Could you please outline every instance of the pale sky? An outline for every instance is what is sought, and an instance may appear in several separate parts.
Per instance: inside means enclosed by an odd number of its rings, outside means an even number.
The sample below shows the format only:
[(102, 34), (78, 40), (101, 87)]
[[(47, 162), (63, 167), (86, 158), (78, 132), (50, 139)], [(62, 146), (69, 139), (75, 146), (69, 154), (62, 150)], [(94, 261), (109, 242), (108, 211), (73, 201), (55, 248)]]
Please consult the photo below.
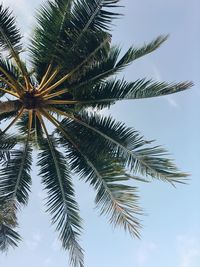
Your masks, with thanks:
[[(143, 218), (143, 227), (141, 240), (132, 239), (120, 229), (113, 230), (104, 217), (99, 217), (94, 207), (94, 195), (91, 188), (74, 178), (76, 184), (77, 198), (80, 204), (81, 214), (84, 220), (84, 230), (81, 243), (85, 250), (85, 267), (199, 267), (200, 257), (200, 172), (199, 168), (200, 158), (200, 124), (199, 120), (200, 114), (199, 102), (200, 92), (199, 72), (200, 66), (200, 34), (199, 30), (200, 20), (199, 12), (200, 8), (200, 0), (122, 0), (121, 4), (125, 6), (122, 10), (124, 16), (115, 23), (113, 34), (113, 42), (120, 43), (125, 49), (134, 44), (139, 45), (152, 39), (161, 34), (170, 34), (169, 40), (158, 50), (134, 63), (123, 73), (127, 80), (133, 80), (146, 77), (169, 82), (191, 80), (195, 83), (194, 87), (186, 92), (161, 98), (121, 102), (108, 111), (117, 119), (138, 130), (148, 139), (156, 139), (158, 144), (162, 145), (169, 150), (181, 170), (191, 174), (189, 185), (178, 185), (176, 189), (167, 184), (155, 181), (150, 184), (137, 184), (140, 189), (140, 202), (146, 214)], [(55, 267), (68, 267), (68, 254), (59, 248), (54, 229), (50, 224), (49, 216), (44, 213), (43, 200), (45, 194), (41, 191), (40, 178), (37, 174), (37, 170), (34, 166), (33, 171), (33, 188), (29, 204), (20, 214), (20, 230), (23, 240), (18, 249), (10, 250), (7, 255), (0, 255), (0, 267)], [(42, 1), (38, 0), (31, 1), (23, 0), (3, 0), (4, 4), (13, 8), (26, 38), (34, 24), (34, 11)]]

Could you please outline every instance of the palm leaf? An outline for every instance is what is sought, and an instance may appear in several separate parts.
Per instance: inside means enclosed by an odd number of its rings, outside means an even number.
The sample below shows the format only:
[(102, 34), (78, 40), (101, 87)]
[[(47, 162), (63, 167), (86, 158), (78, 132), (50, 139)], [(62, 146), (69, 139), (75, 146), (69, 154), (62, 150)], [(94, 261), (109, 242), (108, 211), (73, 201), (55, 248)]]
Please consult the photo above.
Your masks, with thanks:
[(106, 31), (110, 29), (110, 25), (113, 19), (118, 17), (120, 15), (119, 14), (115, 12), (109, 11), (109, 8), (114, 8), (118, 6), (118, 4), (119, 0), (77, 0), (79, 1), (75, 1), (74, 6), (72, 10), (71, 24), (75, 27), (76, 30), (80, 32), (81, 35), (86, 31), (89, 29), (96, 30), (106, 30)]
[(4, 224), (1, 224), (0, 222), (0, 249), (2, 252), (6, 252), (9, 248), (10, 246), (13, 247), (17, 247), (18, 245), (18, 243), (21, 239), (19, 234), (10, 227)]
[[(78, 46), (71, 49), (70, 48), (66, 49), (66, 45), (64, 42), (63, 46), (64, 50), (61, 49), (58, 53), (58, 59), (60, 63), (63, 70), (62, 73), (65, 74), (69, 72), (70, 74), (73, 73), (73, 77), (69, 80), (70, 85), (73, 81), (78, 80), (85, 74), (88, 68), (95, 62), (97, 62), (107, 56), (110, 46), (110, 35), (106, 33), (99, 31), (93, 32), (95, 31), (87, 31), (84, 35), (79, 41)], [(85, 45), (87, 42), (87, 46)]]
[(18, 204), (23, 204), (23, 205), (27, 204), (28, 200), (28, 192), (30, 191), (31, 181), (30, 173), (32, 161), (31, 154), (32, 150), (27, 140), (22, 147), (16, 150), (11, 151), (10, 156), (10, 158), (6, 166), (0, 171), (1, 179), (0, 184), (0, 188), (1, 196), (7, 197), (7, 199), (17, 200)]
[(56, 230), (59, 231), (59, 237), (62, 243), (63, 248), (70, 250), (70, 260), (73, 266), (83, 266), (83, 251), (78, 243), (78, 239), (80, 234), (81, 228), (81, 220), (78, 213), (79, 209), (74, 197), (74, 191), (68, 168), (64, 157), (61, 152), (56, 149), (56, 144), (52, 137), (47, 135), (48, 139), (43, 145), (41, 153), (39, 155), (39, 160), (38, 164), (41, 169), (40, 174), (43, 178), (42, 182), (48, 192), (48, 199), (47, 203), (48, 209), (47, 211), (51, 213), (52, 217), (52, 222), (57, 224)]
[(9, 51), (10, 55), (12, 55), (21, 51), (21, 45), (20, 40), (21, 42), (21, 36), (19, 30), (16, 25), (14, 16), (13, 16), (12, 12), (9, 11), (9, 8), (3, 8), (2, 4), (0, 4), (0, 49), (3, 50)]
[(1, 134), (1, 131), (0, 134), (0, 163), (3, 163), (9, 160), (10, 158), (10, 153), (14, 146), (16, 145), (17, 141), (15, 137), (14, 136), (10, 136), (5, 134)]
[(12, 12), (9, 11), (9, 8), (3, 8), (2, 4), (0, 4), (0, 49), (7, 52), (9, 57), (15, 58), (14, 59), (16, 63), (19, 68), (27, 87), (28, 87), (29, 79), (26, 67), (24, 65), (21, 60), (18, 53), (22, 52), (21, 38), (22, 38), (19, 30), (16, 25), (15, 21), (15, 17), (13, 16)]
[(144, 45), (143, 46), (138, 48), (132, 47), (119, 59), (119, 57), (121, 50), (120, 48), (116, 46), (111, 48), (107, 58), (105, 58), (102, 62), (98, 62), (95, 64), (91, 66), (91, 67), (82, 78), (79, 82), (72, 85), (76, 88), (81, 88), (87, 85), (95, 84), (100, 81), (104, 80), (113, 75), (115, 75), (125, 68), (127, 66), (133, 62), (133, 61), (150, 53), (157, 49), (162, 43), (166, 41), (167, 37), (168, 36), (158, 36), (158, 37), (149, 43)]
[[(41, 78), (44, 74), (49, 64), (53, 65), (53, 61), (54, 61), (58, 51), (57, 50), (58, 45), (62, 42), (63, 38), (63, 34), (66, 28), (66, 21), (68, 21), (69, 14), (71, 6), (71, 0), (63, 0), (59, 1), (55, 1), (55, 3), (49, 1), (40, 8), (37, 15), (37, 25), (35, 29), (34, 37), (33, 37), (30, 49), (32, 56), (32, 62), (35, 68), (38, 80), (41, 80)], [(51, 55), (51, 57), (48, 56)]]
[[(81, 176), (81, 178), (87, 181), (98, 192), (95, 201), (99, 209), (100, 207), (100, 213), (108, 216), (111, 224), (114, 226), (120, 226), (129, 231), (134, 236), (139, 237), (140, 222), (134, 215), (142, 214), (137, 202), (136, 188), (124, 184), (122, 184), (132, 178), (126, 174), (125, 171), (118, 161), (119, 159), (110, 157), (101, 150), (96, 153), (97, 151), (92, 152), (86, 148), (88, 147), (87, 139), (84, 143), (83, 135), (79, 138), (67, 127), (65, 123), (61, 123), (62, 127), (65, 133), (65, 136), (61, 131), (59, 141), (66, 149), (66, 153), (72, 169)], [(56, 133), (60, 133), (58, 129)]]
[(96, 138), (92, 141), (100, 144), (102, 142), (103, 148), (105, 145), (110, 149), (110, 153), (117, 154), (121, 161), (129, 167), (135, 174), (139, 173), (145, 176), (163, 180), (169, 182), (173, 184), (177, 182), (183, 182), (187, 174), (179, 172), (173, 161), (165, 157), (167, 154), (166, 150), (161, 147), (156, 146), (152, 147), (148, 147), (147, 144), (151, 143), (144, 140), (142, 136), (140, 136), (138, 132), (124, 126), (124, 124), (117, 122), (110, 117), (99, 116), (96, 114), (92, 114), (88, 115), (85, 111), (84, 113), (74, 116), (67, 114), (68, 118), (73, 121), (80, 126), (80, 132), (81, 128), (85, 128), (89, 131), (95, 133)]
[(17, 111), (11, 111), (13, 112), (0, 113), (0, 123), (5, 120), (8, 120), (16, 116), (17, 115)]
[[(106, 52), (109, 48), (109, 44), (110, 36), (104, 33), (105, 32), (100, 32), (100, 33), (96, 35), (92, 34), (89, 34), (91, 37), (93, 41), (88, 44), (87, 49), (86, 46), (82, 46), (84, 51), (86, 47), (86, 52), (82, 54), (85, 56), (80, 56), (76, 57), (76, 56), (71, 60), (74, 67), (68, 72), (64, 74), (60, 77), (56, 74), (58, 80), (56, 79), (53, 84), (46, 89), (42, 89), (40, 96), (46, 95), (47, 93), (51, 92), (56, 88), (61, 85), (68, 80), (70, 84), (71, 84), (73, 80), (79, 80), (79, 76), (80, 78), (91, 64), (98, 59), (97, 58), (103, 54), (107, 53)], [(75, 60), (78, 59), (78, 61), (74, 64)], [(69, 58), (67, 62), (70, 62), (70, 58)], [(64, 59), (64, 54), (63, 57)], [(65, 70), (66, 72), (66, 67)]]
[[(67, 1), (55, 1), (55, 3), (49, 1), (46, 5), (43, 5), (37, 17), (38, 25), (36, 28), (34, 37), (32, 40), (31, 51), (33, 58), (33, 63), (36, 69), (37, 74), (41, 76), (40, 74), (45, 72), (49, 64), (63, 66), (65, 70), (65, 74), (69, 69), (72, 69), (78, 65), (77, 61), (80, 57), (87, 56), (88, 52), (85, 51), (89, 49), (89, 45), (94, 43), (95, 39), (107, 26), (117, 14), (103, 9), (105, 8), (114, 7), (118, 1), (105, 0), (85, 1), (86, 0), (76, 1), (71, 6), (71, 0)], [(69, 64), (73, 62), (73, 67)], [(69, 60), (72, 56), (73, 61)]]
[(192, 82), (185, 82), (170, 84), (163, 82), (154, 82), (151, 80), (141, 79), (134, 82), (127, 82), (123, 80), (110, 80), (100, 84), (95, 85), (92, 87), (86, 87), (81, 90), (78, 89), (74, 90), (74, 100), (82, 106), (89, 106), (101, 108), (109, 107), (112, 104), (119, 100), (121, 100), (147, 98), (166, 95), (179, 92), (187, 89), (192, 86)]

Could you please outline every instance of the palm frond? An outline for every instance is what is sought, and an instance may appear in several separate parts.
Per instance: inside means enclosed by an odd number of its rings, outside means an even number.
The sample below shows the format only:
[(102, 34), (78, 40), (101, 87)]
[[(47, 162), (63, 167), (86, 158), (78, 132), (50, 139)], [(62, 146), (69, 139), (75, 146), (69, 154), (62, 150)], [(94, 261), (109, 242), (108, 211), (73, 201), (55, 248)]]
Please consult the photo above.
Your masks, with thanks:
[(142, 47), (136, 48), (132, 46), (128, 50), (118, 62), (115, 67), (116, 69), (121, 70), (125, 67), (131, 63), (135, 60), (148, 54), (154, 51), (158, 48), (167, 40), (168, 36), (169, 35), (165, 36), (161, 35), (162, 36), (159, 36), (155, 39), (148, 43), (143, 45)]
[(32, 139), (35, 144), (37, 148), (40, 148), (42, 145), (44, 141), (44, 138), (42, 126), (36, 114), (36, 113), (35, 111), (33, 115), (32, 132)]
[(139, 173), (144, 176), (158, 179), (169, 182), (173, 184), (177, 182), (184, 182), (185, 178), (187, 174), (179, 172), (179, 171), (171, 159), (165, 157), (168, 155), (166, 150), (159, 146), (149, 147), (147, 146), (150, 142), (144, 140), (142, 136), (140, 136), (138, 132), (124, 126), (124, 124), (117, 122), (110, 117), (99, 116), (96, 114), (92, 114), (88, 115), (85, 111), (84, 113), (74, 116), (67, 114), (67, 117), (75, 123), (81, 126), (80, 131), (82, 127), (88, 129), (88, 132), (94, 132), (97, 138), (92, 141), (100, 144), (102, 141), (102, 146), (105, 146), (105, 141), (107, 146), (110, 150), (110, 153), (117, 154), (121, 161), (128, 167), (136, 174)]
[(20, 235), (10, 227), (4, 224), (1, 224), (0, 222), (0, 251), (5, 252), (11, 247), (17, 247), (18, 245), (18, 243), (21, 239)]
[(95, 32), (91, 31), (87, 31), (81, 39), (79, 40), (78, 47), (74, 47), (73, 49), (66, 49), (66, 44), (63, 44), (63, 52), (62, 49), (57, 53), (59, 57), (58, 59), (62, 68), (62, 73), (70, 73), (70, 76), (73, 72), (73, 77), (69, 81), (70, 84), (75, 80), (79, 80), (86, 72), (88, 68), (90, 68), (93, 63), (98, 61), (106, 57), (108, 53), (110, 46), (110, 35), (104, 32), (98, 31)]
[[(107, 153), (105, 153), (101, 150), (96, 153), (96, 151), (92, 153), (87, 149), (88, 145), (87, 140), (77, 137), (64, 123), (60, 123), (63, 130), (60, 134), (59, 142), (66, 148), (66, 154), (71, 166), (72, 170), (79, 174), (81, 178), (87, 181), (98, 192), (95, 201), (97, 206), (100, 210), (100, 213), (108, 216), (110, 222), (114, 227), (118, 226), (122, 227), (126, 230), (128, 230), (131, 235), (139, 237), (139, 230), (141, 226), (139, 220), (135, 215), (141, 215), (141, 211), (137, 202), (138, 198), (136, 192), (136, 188), (123, 184), (131, 178), (126, 173), (124, 169), (119, 162), (117, 158), (109, 157)], [(59, 134), (59, 130), (55, 131)]]
[(7, 162), (10, 158), (10, 153), (13, 148), (16, 144), (17, 143), (17, 139), (13, 136), (8, 135), (4, 134), (3, 133), (2, 135), (0, 131), (0, 164), (1, 163)]
[(26, 205), (28, 201), (28, 193), (30, 190), (31, 180), (30, 173), (32, 161), (31, 154), (32, 150), (28, 142), (26, 141), (22, 147), (16, 150), (11, 151), (10, 155), (10, 159), (5, 167), (1, 169), (0, 174), (1, 175), (0, 188), (1, 196), (5, 197), (8, 199), (15, 200), (20, 204)]
[(22, 46), (21, 41), (22, 37), (19, 30), (16, 25), (15, 18), (12, 13), (12, 12), (9, 11), (9, 8), (3, 8), (3, 4), (0, 4), (0, 44), (1, 48), (0, 49), (7, 52), (9, 57), (13, 58), (15, 61), (21, 72), (27, 88), (29, 88), (30, 83), (29, 81), (29, 77), (27, 73), (27, 71), (19, 56), (19, 53), (22, 52)]
[(137, 99), (154, 97), (166, 95), (179, 92), (185, 90), (189, 88), (193, 85), (191, 82), (171, 83), (171, 84), (163, 82), (155, 82), (151, 80), (144, 79), (140, 79), (133, 82), (127, 82), (123, 80), (111, 80), (95, 85), (92, 87), (86, 87), (82, 90), (78, 89), (74, 90), (74, 100), (82, 106), (89, 106), (101, 108), (109, 107), (110, 105), (115, 103), (115, 102), (120, 100)]
[(90, 85), (90, 86), (100, 81), (104, 80), (113, 75), (117, 74), (127, 66), (133, 62), (135, 60), (152, 52), (158, 48), (162, 43), (166, 41), (167, 37), (168, 36), (158, 36), (158, 37), (149, 43), (144, 45), (143, 46), (138, 48), (132, 47), (120, 58), (119, 57), (121, 50), (118, 46), (114, 46), (111, 48), (107, 58), (100, 62), (95, 63), (91, 67), (86, 73), (78, 83), (74, 83), (73, 85), (76, 89), (81, 87), (80, 91), (84, 86)]
[[(88, 1), (82, 0), (73, 2), (70, 0), (68, 1), (55, 1), (55, 3), (49, 1), (46, 5), (43, 5), (37, 17), (38, 22), (33, 39), (32, 40), (31, 51), (33, 58), (33, 64), (35, 65), (37, 74), (44, 73), (50, 63), (53, 66), (59, 66), (64, 68), (65, 73), (77, 65), (77, 60), (87, 54), (86, 51), (89, 45), (94, 43), (94, 37), (97, 37), (101, 32), (107, 28), (113, 18), (117, 16), (117, 13), (110, 12), (107, 8), (115, 7), (118, 1), (110, 0), (98, 0)], [(71, 56), (73, 60), (70, 60)], [(41, 74), (39, 80), (42, 76)]]
[(88, 29), (93, 30), (101, 30), (106, 31), (110, 29), (110, 25), (113, 19), (117, 18), (120, 14), (112, 11), (109, 11), (109, 8), (114, 8), (118, 7), (118, 4), (119, 0), (79, 0), (74, 2), (74, 5), (72, 10), (71, 23), (74, 27), (80, 34), (79, 39)]
[(11, 56), (13, 56), (13, 53), (17, 53), (20, 52), (22, 47), (20, 41), (21, 43), (21, 37), (20, 32), (16, 25), (15, 19), (12, 13), (12, 12), (9, 11), (9, 8), (3, 8), (3, 6), (1, 3), (0, 5), (0, 49), (8, 51)]
[(2, 121), (10, 119), (16, 116), (17, 115), (17, 111), (11, 111), (13, 112), (0, 113), (0, 125)]
[(40, 81), (47, 69), (49, 64), (55, 65), (53, 63), (58, 51), (58, 46), (62, 43), (63, 39), (63, 35), (66, 29), (67, 29), (66, 25), (68, 20), (71, 7), (71, 0), (62, 0), (60, 1), (54, 1), (56, 2), (48, 1), (46, 4), (42, 5), (37, 15), (37, 26), (36, 26), (30, 49), (32, 56), (32, 62), (35, 68), (38, 80)]
[(47, 139), (46, 143), (43, 143), (42, 150), (39, 156), (39, 160), (38, 164), (41, 168), (40, 173), (43, 179), (42, 182), (48, 192), (48, 199), (47, 203), (48, 209), (47, 211), (52, 215), (52, 223), (57, 225), (56, 230), (59, 231), (59, 237), (62, 243), (63, 248), (69, 250), (70, 254), (70, 262), (74, 267), (78, 266), (83, 267), (83, 252), (78, 242), (79, 237), (81, 229), (81, 220), (78, 213), (79, 211), (77, 202), (75, 200), (74, 191), (68, 167), (63, 155), (56, 147), (56, 143), (51, 136), (47, 135)]
[[(93, 41), (87, 46), (86, 51), (87, 52), (84, 52), (82, 56), (75, 57), (71, 59), (71, 61), (74, 66), (70, 71), (66, 73), (62, 76), (60, 77), (57, 75), (59, 79), (46, 89), (42, 90), (38, 95), (41, 96), (45, 96), (59, 86), (68, 80), (70, 84), (74, 79), (77, 80), (80, 78), (85, 71), (92, 63), (94, 61), (106, 51), (108, 50), (108, 45), (110, 37), (110, 36), (102, 32), (97, 35), (96, 36), (92, 34), (91, 33), (91, 37)], [(85, 47), (83, 44), (83, 49), (84, 51)], [(76, 59), (78, 59), (79, 60), (75, 63)], [(70, 63), (70, 59), (68, 59), (69, 61)], [(64, 54), (63, 57), (64, 59)]]

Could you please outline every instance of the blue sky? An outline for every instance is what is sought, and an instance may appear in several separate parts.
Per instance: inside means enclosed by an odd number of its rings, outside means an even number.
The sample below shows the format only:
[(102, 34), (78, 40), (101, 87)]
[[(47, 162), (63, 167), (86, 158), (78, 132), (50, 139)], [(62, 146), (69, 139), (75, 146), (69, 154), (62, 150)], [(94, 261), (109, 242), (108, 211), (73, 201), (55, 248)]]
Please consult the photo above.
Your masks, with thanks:
[[(200, 4), (198, 0), (169, 0), (165, 1), (155, 0), (122, 0), (121, 4), (125, 6), (122, 11), (125, 16), (116, 22), (113, 32), (113, 42), (121, 44), (125, 49), (133, 44), (139, 45), (149, 41), (160, 34), (170, 34), (170, 38), (159, 50), (139, 60), (129, 67), (123, 73), (127, 80), (132, 80), (145, 77), (171, 82), (176, 81), (192, 80), (195, 84), (192, 89), (182, 93), (161, 98), (121, 102), (105, 113), (112, 113), (115, 118), (138, 130), (148, 139), (157, 139), (156, 143), (165, 146), (170, 152), (180, 169), (191, 174), (189, 185), (180, 185), (175, 189), (167, 184), (155, 181), (150, 184), (138, 184), (141, 198), (140, 202), (146, 214), (143, 218), (142, 240), (133, 239), (119, 229), (113, 230), (104, 217), (99, 217), (93, 203), (94, 194), (91, 189), (74, 178), (77, 188), (77, 196), (80, 206), (85, 228), (82, 238), (82, 244), (85, 250), (85, 267), (92, 267), (184, 267), (199, 267), (200, 257), (200, 203), (199, 199), (200, 187), (200, 172), (199, 168), (200, 154), (200, 144), (199, 140), (200, 128), (199, 118), (200, 114), (199, 102), (200, 92), (199, 72), (200, 66), (200, 54), (199, 50), (200, 40), (199, 28), (200, 22), (199, 12)], [(56, 236), (42, 205), (44, 196), (40, 186), (40, 178), (37, 174), (37, 169), (33, 167), (33, 188), (29, 205), (20, 213), (20, 232), (25, 240), (20, 245), (18, 249), (9, 251), (7, 255), (0, 255), (0, 266), (13, 267), (34, 267), (69, 266), (67, 253), (61, 250), (57, 241)], [(26, 37), (34, 24), (33, 13), (42, 1), (10, 0), (3, 0), (3, 3), (13, 8)]]

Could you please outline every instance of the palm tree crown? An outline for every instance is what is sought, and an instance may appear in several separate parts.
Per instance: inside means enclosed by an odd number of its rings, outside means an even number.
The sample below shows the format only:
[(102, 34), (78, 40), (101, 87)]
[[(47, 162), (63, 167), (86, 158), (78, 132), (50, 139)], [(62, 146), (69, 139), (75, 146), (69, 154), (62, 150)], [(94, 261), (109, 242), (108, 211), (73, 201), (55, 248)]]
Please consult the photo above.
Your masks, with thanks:
[[(43, 5), (37, 15), (37, 23), (28, 50), (31, 59), (27, 65), (22, 59), (23, 47), (21, 43), (22, 37), (16, 25), (15, 18), (8, 8), (0, 6), (0, 98), (5, 101), (0, 103), (0, 121), (7, 121), (2, 126), (0, 132), (0, 250), (5, 251), (10, 246), (17, 246), (20, 236), (16, 231), (17, 223), (16, 214), (20, 207), (28, 203), (28, 197), (31, 185), (31, 175), (32, 151), (34, 147), (38, 152), (38, 164), (43, 185), (48, 197), (46, 205), (58, 232), (63, 248), (69, 250), (71, 263), (74, 267), (83, 266), (83, 251), (79, 243), (79, 238), (82, 228), (82, 221), (79, 215), (79, 209), (76, 201), (71, 172), (78, 174), (81, 179), (90, 184), (96, 191), (95, 202), (101, 213), (108, 216), (111, 224), (122, 227), (134, 236), (139, 237), (141, 209), (138, 205), (137, 188), (125, 182), (132, 180), (147, 181), (151, 178), (159, 179), (170, 183), (183, 182), (187, 174), (179, 172), (172, 160), (166, 158), (166, 151), (161, 147), (151, 145), (152, 141), (146, 141), (136, 130), (126, 127), (123, 123), (115, 121), (112, 117), (98, 116), (98, 111), (104, 108), (108, 108), (117, 101), (158, 96), (179, 92), (192, 86), (192, 82), (170, 83), (141, 79), (131, 82), (118, 79), (117, 74), (135, 60), (155, 50), (166, 40), (168, 36), (160, 36), (151, 42), (138, 48), (130, 47), (127, 52), (121, 55), (120, 47), (111, 45), (111, 21), (120, 15), (113, 10), (118, 6), (119, 0), (53, 0)], [(47, 126), (47, 122), (52, 124), (51, 130)]]

